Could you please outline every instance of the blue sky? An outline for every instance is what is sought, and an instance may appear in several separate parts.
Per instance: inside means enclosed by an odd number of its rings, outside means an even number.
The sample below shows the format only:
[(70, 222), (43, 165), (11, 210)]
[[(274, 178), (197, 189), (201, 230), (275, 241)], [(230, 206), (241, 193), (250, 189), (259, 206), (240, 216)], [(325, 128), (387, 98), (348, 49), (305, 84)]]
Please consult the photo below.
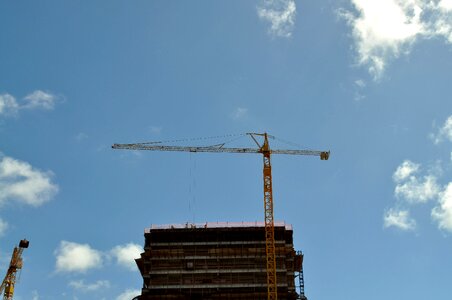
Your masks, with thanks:
[[(319, 300), (426, 299), (449, 300), (452, 274), (452, 105), (450, 80), (452, 67), (452, 0), (440, 0), (240, 1), (41, 1), (0, 1), (0, 266), (5, 272), (13, 247), (23, 238), (30, 239), (30, 248), (24, 252), (24, 267), (16, 291), (16, 299), (131, 299), (141, 287), (141, 278), (132, 260), (142, 249), (144, 229), (152, 224), (216, 221), (263, 221), (261, 156), (257, 155), (115, 151), (110, 144), (185, 139), (178, 145), (213, 144), (233, 139), (229, 137), (197, 141), (192, 138), (266, 131), (280, 139), (271, 141), (271, 147), (331, 150), (330, 160), (325, 162), (313, 157), (272, 156), (275, 218), (293, 224), (296, 249), (304, 250), (307, 298)], [(231, 146), (254, 146), (248, 137), (231, 142)]]

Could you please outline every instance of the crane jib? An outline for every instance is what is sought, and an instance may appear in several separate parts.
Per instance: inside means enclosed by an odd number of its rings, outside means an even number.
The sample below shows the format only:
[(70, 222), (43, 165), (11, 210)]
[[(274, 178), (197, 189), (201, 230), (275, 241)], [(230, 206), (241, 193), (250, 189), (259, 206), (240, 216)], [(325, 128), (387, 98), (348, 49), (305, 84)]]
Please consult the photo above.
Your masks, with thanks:
[[(190, 152), (201, 152), (224, 153), (263, 153), (261, 149), (255, 148), (230, 148), (219, 146), (194, 147), (186, 146), (153, 146), (142, 144), (115, 144), (111, 146), (114, 149), (137, 150), (160, 151), (167, 151)], [(293, 150), (289, 149), (283, 150), (276, 149), (268, 151), (272, 154), (304, 155), (315, 156), (319, 156), (323, 160), (327, 160), (329, 157), (329, 151), (300, 150)]]

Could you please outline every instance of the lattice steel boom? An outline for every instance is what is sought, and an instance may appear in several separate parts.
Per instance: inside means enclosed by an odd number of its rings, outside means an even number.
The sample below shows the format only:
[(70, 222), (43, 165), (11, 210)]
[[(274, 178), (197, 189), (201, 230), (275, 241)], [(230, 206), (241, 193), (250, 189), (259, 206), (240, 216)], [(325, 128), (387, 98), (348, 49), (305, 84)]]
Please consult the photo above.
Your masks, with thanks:
[(16, 281), (16, 274), (18, 270), (22, 269), (23, 263), (22, 258), (22, 254), (23, 250), (29, 246), (29, 241), (24, 239), (20, 241), (19, 245), (14, 248), (11, 260), (5, 277), (0, 287), (0, 294), (4, 292), (3, 300), (9, 300), (13, 299), (14, 288)]
[[(268, 139), (271, 136), (266, 133), (247, 133), (254, 141), (259, 148), (234, 148), (224, 147), (225, 143), (217, 145), (200, 147), (186, 146), (173, 146), (161, 145), (162, 142), (126, 144), (117, 144), (111, 145), (113, 149), (141, 150), (162, 151), (202, 152), (212, 152), (217, 153), (221, 152), (232, 153), (259, 153), (263, 154), (264, 205), (265, 225), (266, 251), (267, 284), (268, 294), (268, 300), (277, 300), (277, 294), (276, 259), (275, 251), (274, 228), (273, 198), (272, 191), (271, 163), (270, 158), (271, 154), (302, 155), (319, 156), (321, 160), (328, 160), (330, 152), (326, 151), (300, 150), (276, 150), (270, 149)], [(262, 145), (257, 141), (257, 136), (263, 137), (263, 141)]]

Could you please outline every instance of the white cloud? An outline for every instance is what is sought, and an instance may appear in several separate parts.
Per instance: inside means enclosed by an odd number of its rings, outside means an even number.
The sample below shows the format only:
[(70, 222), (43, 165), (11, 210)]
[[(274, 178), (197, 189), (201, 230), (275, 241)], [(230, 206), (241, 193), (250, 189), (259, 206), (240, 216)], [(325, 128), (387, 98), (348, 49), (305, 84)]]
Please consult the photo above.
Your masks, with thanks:
[(141, 290), (135, 289), (128, 289), (122, 293), (118, 296), (117, 295), (116, 300), (130, 300), (139, 295), (141, 295)]
[(410, 176), (408, 180), (403, 183), (397, 184), (395, 188), (395, 194), (397, 198), (403, 199), (410, 203), (424, 203), (430, 200), (436, 199), (441, 191), (441, 189), (437, 182), (436, 176), (428, 175), (420, 179), (414, 176)]
[(406, 231), (410, 230), (414, 230), (416, 228), (416, 224), (415, 220), (411, 218), (408, 211), (406, 210), (399, 210), (391, 208), (384, 214), (384, 227), (386, 228), (391, 227), (395, 227)]
[(25, 102), (27, 102), (21, 107), (27, 109), (42, 108), (48, 110), (50, 110), (54, 108), (57, 97), (51, 93), (45, 92), (41, 90), (37, 90), (24, 97)]
[(452, 25), (450, 21), (452, 16), (451, 1), (447, 0), (438, 1), (424, 0), (381, 0), (377, 1), (359, 0), (350, 0), (358, 14), (347, 11), (340, 13), (348, 22), (352, 28), (352, 33), (359, 64), (368, 66), (370, 72), (376, 80), (382, 75), (389, 61), (396, 58), (405, 53), (409, 53), (414, 43), (420, 38), (429, 38), (437, 36), (443, 36), (447, 42), (452, 43)]
[(55, 252), (56, 258), (56, 272), (85, 272), (91, 269), (100, 267), (103, 263), (102, 253), (92, 248), (87, 244), (81, 244), (65, 241), (61, 241), (59, 247)]
[(79, 280), (75, 281), (70, 281), (69, 284), (72, 288), (79, 290), (83, 292), (89, 292), (96, 291), (102, 289), (108, 289), (110, 286), (110, 282), (106, 280), (99, 280), (93, 283), (88, 284), (83, 281), (85, 280)]
[(17, 101), (15, 97), (9, 94), (0, 94), (0, 116), (2, 115), (6, 116), (10, 115), (14, 115), (20, 111), (26, 109), (31, 110), (40, 108), (47, 110), (52, 110), (54, 107), (58, 97), (48, 92), (46, 92), (39, 90), (37, 90), (29, 94), (19, 101)]
[(7, 200), (20, 202), (34, 206), (38, 206), (50, 200), (58, 191), (58, 186), (52, 182), (52, 172), (43, 172), (32, 167), (29, 163), (11, 158), (6, 156), (2, 157), (0, 155), (0, 205), (5, 203)]
[(441, 8), (447, 11), (452, 11), (452, 0), (440, 0), (439, 4), (437, 5)]
[(439, 144), (441, 142), (445, 139), (450, 140), (448, 141), (452, 142), (452, 115), (447, 118), (447, 119), (444, 123), (442, 127), (441, 127), (436, 135), (432, 135), (433, 139), (435, 144)]
[(428, 175), (420, 177), (415, 175), (417, 174), (420, 168), (420, 164), (413, 163), (409, 160), (405, 160), (396, 170), (393, 175), (393, 179), (396, 184), (395, 191), (395, 196), (399, 199), (405, 200), (407, 202), (412, 204), (417, 203), (424, 203), (430, 200), (432, 200), (438, 197), (441, 191), (441, 187), (438, 185), (436, 176), (432, 175)]
[(409, 160), (405, 160), (396, 170), (393, 176), (394, 181), (399, 182), (406, 179), (413, 174), (418, 172), (420, 165), (412, 162)]
[(444, 192), (442, 193), (437, 206), (433, 208), (431, 215), (433, 219), (437, 222), (440, 229), (446, 230), (452, 232), (452, 181), (447, 186)]
[(4, 94), (0, 95), (0, 115), (5, 115), (12, 114), (16, 113), (19, 108), (19, 106), (16, 101), (16, 100), (12, 95), (8, 94)]
[(8, 223), (0, 218), (0, 236), (3, 236), (8, 228), (9, 227)]
[(248, 110), (247, 108), (239, 107), (231, 114), (232, 118), (236, 120), (241, 119), (247, 116), (248, 112)]
[(139, 258), (140, 258), (140, 254), (143, 252), (143, 248), (140, 245), (132, 243), (128, 243), (130, 244), (115, 246), (117, 247), (113, 248), (111, 252), (116, 259), (117, 263), (122, 266), (132, 271), (136, 271), (137, 269), (136, 264), (134, 259)]
[(296, 14), (296, 5), (294, 0), (264, 0), (262, 4), (257, 8), (258, 16), (263, 20), (270, 22), (269, 33), (275, 36), (282, 37), (290, 37), (292, 33), (295, 22)]

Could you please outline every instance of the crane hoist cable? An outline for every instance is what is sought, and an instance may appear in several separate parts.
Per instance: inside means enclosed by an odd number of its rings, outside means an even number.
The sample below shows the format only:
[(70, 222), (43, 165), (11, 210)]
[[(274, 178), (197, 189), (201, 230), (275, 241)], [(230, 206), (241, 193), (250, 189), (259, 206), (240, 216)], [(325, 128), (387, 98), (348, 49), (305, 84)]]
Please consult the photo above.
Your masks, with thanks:
[(24, 239), (19, 242), (19, 245), (14, 248), (10, 263), (5, 277), (0, 287), (0, 294), (4, 292), (3, 300), (9, 300), (13, 299), (14, 289), (16, 281), (16, 274), (18, 270), (22, 269), (23, 265), (22, 254), (23, 250), (29, 247), (29, 240)]
[[(267, 290), (268, 300), (277, 300), (277, 285), (276, 262), (274, 231), (273, 197), (272, 186), (271, 163), (270, 158), (272, 154), (303, 155), (318, 156), (322, 160), (328, 160), (330, 153), (329, 151), (303, 150), (286, 150), (270, 149), (268, 138), (275, 138), (267, 133), (247, 133), (253, 140), (256, 144), (258, 148), (237, 148), (225, 147), (225, 143), (208, 146), (176, 146), (164, 145), (160, 142), (137, 143), (127, 144), (113, 144), (112, 149), (135, 150), (166, 151), (197, 152), (228, 153), (258, 153), (263, 154), (264, 207), (266, 258), (267, 284)], [(263, 138), (263, 142), (257, 141)]]

